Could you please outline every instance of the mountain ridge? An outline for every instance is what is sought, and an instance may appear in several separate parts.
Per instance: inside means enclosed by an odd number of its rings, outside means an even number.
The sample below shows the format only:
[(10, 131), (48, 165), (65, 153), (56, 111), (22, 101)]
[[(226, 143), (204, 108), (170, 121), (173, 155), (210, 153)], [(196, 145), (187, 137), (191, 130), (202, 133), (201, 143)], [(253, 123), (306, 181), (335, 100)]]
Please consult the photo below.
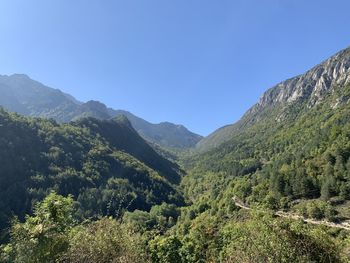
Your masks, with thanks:
[(33, 80), (28, 76), (24, 74), (15, 74), (11, 75), (0, 75), (0, 92), (2, 95), (0, 98), (0, 103), (5, 109), (25, 115), (33, 117), (52, 118), (59, 122), (65, 123), (87, 117), (92, 117), (100, 119), (109, 119), (122, 114), (130, 118), (133, 126), (140, 135), (145, 139), (151, 142), (167, 148), (184, 149), (193, 147), (202, 137), (190, 131), (182, 125), (174, 124), (167, 122), (156, 124), (151, 123), (124, 110), (115, 110), (98, 101), (91, 100), (84, 103), (79, 101), (69, 94), (65, 93), (58, 89), (51, 88), (37, 81)]
[(190, 131), (184, 126), (180, 124), (176, 124), (168, 122), (161, 122), (157, 124), (154, 124), (144, 120), (127, 111), (121, 110), (111, 110), (113, 115), (125, 115), (131, 122), (136, 130), (144, 137), (155, 143), (162, 145), (166, 145), (171, 148), (180, 148), (184, 149), (193, 147), (202, 137)]
[(198, 151), (203, 152), (219, 146), (227, 141), (244, 127), (255, 123), (263, 118), (265, 113), (275, 107), (281, 107), (279, 114), (276, 118), (276, 121), (279, 122), (283, 119), (290, 106), (299, 102), (304, 103), (307, 99), (307, 107), (310, 108), (320, 103), (330, 90), (337, 86), (342, 86), (350, 83), (350, 47), (349, 47), (338, 52), (334, 55), (320, 63), (304, 73), (283, 81), (272, 87), (263, 93), (257, 103), (247, 110), (240, 120), (235, 123), (224, 126), (218, 129), (197, 143), (196, 148)]

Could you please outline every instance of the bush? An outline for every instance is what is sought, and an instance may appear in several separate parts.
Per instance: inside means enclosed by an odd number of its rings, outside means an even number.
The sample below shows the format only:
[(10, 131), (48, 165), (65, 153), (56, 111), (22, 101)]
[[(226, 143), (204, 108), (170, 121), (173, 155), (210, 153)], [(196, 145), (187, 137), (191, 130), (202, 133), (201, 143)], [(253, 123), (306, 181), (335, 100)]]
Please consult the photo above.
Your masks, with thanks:
[(153, 240), (150, 243), (150, 250), (152, 261), (152, 262), (163, 263), (179, 263), (183, 262), (182, 258), (180, 254), (180, 249), (182, 245), (180, 240), (175, 236), (171, 236), (167, 237), (157, 237)]
[(141, 237), (132, 231), (126, 226), (110, 218), (104, 218), (96, 222), (90, 223), (85, 226), (78, 226), (71, 231), (69, 235), (69, 249), (60, 257), (59, 262), (80, 263), (110, 262), (137, 263), (144, 263), (149, 261), (144, 251)]
[(73, 199), (70, 197), (64, 197), (60, 196), (55, 193), (51, 193), (42, 202), (37, 205), (34, 212), (34, 216), (28, 216), (25, 222), (21, 223), (16, 220), (12, 224), (10, 243), (2, 249), (2, 257), (10, 262), (30, 263), (33, 262), (53, 262), (69, 247), (69, 240), (66, 233), (73, 227)]

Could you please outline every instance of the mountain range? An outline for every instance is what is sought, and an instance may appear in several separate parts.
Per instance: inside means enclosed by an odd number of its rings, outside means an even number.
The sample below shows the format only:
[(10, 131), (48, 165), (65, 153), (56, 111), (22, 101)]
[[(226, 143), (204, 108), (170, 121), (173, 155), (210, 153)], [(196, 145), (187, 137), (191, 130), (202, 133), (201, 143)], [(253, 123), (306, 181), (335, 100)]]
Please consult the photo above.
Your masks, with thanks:
[(72, 96), (57, 89), (53, 89), (31, 79), (27, 75), (19, 74), (8, 76), (4, 75), (0, 76), (0, 105), (6, 109), (15, 112), (28, 116), (54, 119), (59, 122), (64, 123), (77, 120), (86, 117), (92, 117), (100, 119), (110, 119), (119, 115), (125, 115), (130, 121), (132, 125), (142, 137), (151, 142), (167, 148), (182, 149), (186, 149), (196, 146), (194, 145), (203, 137), (191, 132), (182, 125), (178, 125), (168, 122), (164, 122), (157, 124), (153, 124), (142, 119), (129, 112), (122, 110), (115, 110), (107, 107), (103, 103), (93, 100), (83, 103), (77, 100)]
[[(167, 262), (171, 263), (186, 262), (305, 262), (344, 263), (350, 260), (350, 211), (350, 48), (341, 51), (303, 74), (280, 83), (265, 92), (257, 103), (250, 108), (238, 122), (221, 128), (204, 139), (182, 127), (170, 123), (152, 124), (126, 111), (114, 110), (97, 101), (82, 103), (61, 91), (51, 89), (22, 75), (2, 76), (0, 83), (1, 105), (22, 115), (0, 109), (0, 228), (6, 231), (0, 231), (0, 262)], [(177, 164), (155, 151), (158, 145), (168, 148), (187, 149), (192, 151), (178, 151)]]

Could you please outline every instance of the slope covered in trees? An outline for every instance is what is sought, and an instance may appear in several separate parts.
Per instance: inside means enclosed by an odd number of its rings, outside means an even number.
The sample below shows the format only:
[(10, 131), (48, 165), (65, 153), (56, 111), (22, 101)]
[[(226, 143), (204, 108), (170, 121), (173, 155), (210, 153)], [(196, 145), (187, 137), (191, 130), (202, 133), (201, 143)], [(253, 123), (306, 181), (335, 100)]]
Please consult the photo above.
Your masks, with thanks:
[(212, 189), (214, 184), (216, 189), (224, 189), (229, 182), (231, 190), (234, 194), (250, 203), (263, 203), (271, 208), (288, 208), (290, 204), (298, 202), (302, 199), (312, 199), (319, 198), (325, 201), (337, 203), (346, 203), (350, 198), (350, 158), (350, 135), (349, 131), (350, 109), (350, 48), (341, 52), (305, 74), (285, 82), (265, 93), (258, 104), (248, 111), (239, 123), (235, 125), (232, 137), (223, 144), (207, 152), (194, 157), (192, 161), (196, 164), (190, 175), (184, 179), (183, 184), (187, 192), (193, 196), (193, 192), (197, 193), (196, 198), (208, 189)]
[[(176, 226), (167, 233), (155, 239), (156, 261), (171, 257), (166, 252), (172, 251), (177, 260), (167, 262), (349, 262), (349, 231), (322, 226), (322, 220), (337, 222), (349, 222), (350, 128), (350, 106), (348, 102), (338, 103), (340, 97), (350, 96), (350, 85), (336, 88), (325, 97), (322, 103), (311, 109), (290, 108), (291, 114), (280, 124), (273, 117), (274, 111), (269, 117), (246, 129), (221, 146), (206, 153), (193, 157), (189, 173), (183, 178), (182, 185), (185, 197), (191, 205), (183, 209)], [(276, 217), (273, 210), (282, 210), (320, 221), (320, 226), (307, 225), (300, 220)], [(240, 210), (233, 201), (236, 196), (254, 208), (253, 212)]]
[(81, 217), (95, 217), (101, 215), (111, 215), (116, 216), (123, 209), (135, 209), (148, 210), (155, 204), (166, 202), (178, 204), (182, 204), (182, 199), (174, 185), (180, 180), (180, 171), (178, 166), (158, 155), (133, 129), (127, 119), (119, 119), (108, 121), (102, 121), (95, 119), (85, 119), (75, 123), (67, 124), (58, 124), (54, 121), (39, 119), (27, 118), (0, 110), (0, 158), (1, 162), (0, 179), (0, 224), (2, 229), (7, 226), (12, 215), (17, 215), (22, 220), (25, 213), (29, 213), (34, 203), (42, 199), (52, 190), (63, 195), (73, 194)]

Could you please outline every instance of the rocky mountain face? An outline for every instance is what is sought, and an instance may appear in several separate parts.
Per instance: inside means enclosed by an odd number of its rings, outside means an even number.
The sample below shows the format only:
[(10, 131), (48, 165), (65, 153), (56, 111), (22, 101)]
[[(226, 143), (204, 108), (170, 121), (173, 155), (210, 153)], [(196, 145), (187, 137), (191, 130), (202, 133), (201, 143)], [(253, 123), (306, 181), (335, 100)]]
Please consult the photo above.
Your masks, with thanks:
[[(278, 123), (289, 117), (292, 110), (294, 115), (300, 111), (304, 111), (314, 107), (322, 102), (325, 97), (333, 92), (338, 87), (343, 87), (350, 82), (350, 47), (345, 49), (303, 74), (287, 80), (280, 83), (265, 92), (257, 103), (245, 113), (243, 117), (237, 123), (220, 128), (199, 142), (196, 147), (200, 151), (206, 151), (216, 147), (229, 140), (246, 127), (264, 119), (273, 117)], [(333, 103), (332, 107), (336, 107), (340, 104), (349, 102), (349, 98), (341, 96)]]
[(135, 130), (145, 139), (151, 142), (167, 148), (171, 148), (184, 149), (194, 147), (202, 137), (189, 131), (183, 126), (165, 122), (157, 124), (150, 123), (126, 111), (107, 108), (105, 104), (93, 100), (83, 103), (77, 100), (72, 96), (57, 89), (53, 89), (31, 79), (27, 76), (22, 74), (15, 74), (10, 76), (0, 75), (0, 105), (6, 109), (15, 112), (28, 116), (47, 118), (52, 118), (59, 122), (68, 122), (78, 120), (82, 118), (91, 117), (99, 119), (109, 119), (121, 115), (127, 116)]
[(256, 113), (269, 106), (279, 104), (291, 104), (300, 101), (307, 104), (309, 108), (321, 102), (328, 92), (337, 86), (343, 86), (350, 82), (350, 47), (338, 53), (310, 70), (304, 74), (290, 79), (283, 82), (265, 92), (257, 104), (250, 109), (246, 114), (246, 116)]

